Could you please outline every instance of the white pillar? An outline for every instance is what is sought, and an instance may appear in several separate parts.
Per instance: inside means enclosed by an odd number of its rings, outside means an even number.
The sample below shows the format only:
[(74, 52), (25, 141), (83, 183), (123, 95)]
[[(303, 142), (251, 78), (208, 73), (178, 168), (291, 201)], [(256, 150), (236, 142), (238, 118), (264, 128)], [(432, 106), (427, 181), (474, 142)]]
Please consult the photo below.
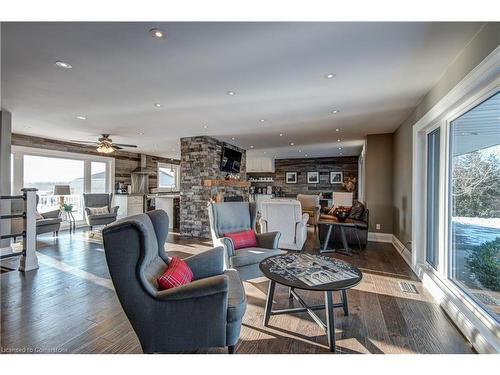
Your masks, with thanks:
[(33, 270), (38, 268), (38, 261), (36, 253), (36, 211), (37, 207), (36, 200), (36, 195), (37, 189), (33, 188), (23, 188), (22, 191), (25, 197), (24, 206), (24, 212), (27, 214), (23, 220), (24, 224), (25, 235), (23, 239), (23, 254), (20, 259), (20, 263), (19, 270), (23, 272)]

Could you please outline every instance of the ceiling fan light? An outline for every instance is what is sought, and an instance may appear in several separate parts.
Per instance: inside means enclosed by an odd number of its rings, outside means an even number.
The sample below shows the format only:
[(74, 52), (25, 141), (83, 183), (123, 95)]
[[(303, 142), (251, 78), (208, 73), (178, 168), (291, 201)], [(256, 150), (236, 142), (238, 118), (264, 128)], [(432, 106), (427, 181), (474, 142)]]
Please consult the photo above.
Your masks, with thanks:
[(100, 153), (109, 154), (115, 152), (115, 149), (111, 146), (107, 144), (102, 144), (97, 147), (96, 151)]

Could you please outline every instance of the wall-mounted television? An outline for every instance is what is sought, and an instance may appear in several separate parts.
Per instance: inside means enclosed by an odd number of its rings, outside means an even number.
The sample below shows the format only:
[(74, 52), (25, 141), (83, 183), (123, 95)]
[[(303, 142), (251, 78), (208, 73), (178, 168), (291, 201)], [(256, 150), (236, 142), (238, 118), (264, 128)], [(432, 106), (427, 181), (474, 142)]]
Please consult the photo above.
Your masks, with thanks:
[(231, 148), (224, 146), (222, 152), (220, 168), (221, 171), (231, 173), (240, 173), (241, 158), (242, 160), (242, 153)]

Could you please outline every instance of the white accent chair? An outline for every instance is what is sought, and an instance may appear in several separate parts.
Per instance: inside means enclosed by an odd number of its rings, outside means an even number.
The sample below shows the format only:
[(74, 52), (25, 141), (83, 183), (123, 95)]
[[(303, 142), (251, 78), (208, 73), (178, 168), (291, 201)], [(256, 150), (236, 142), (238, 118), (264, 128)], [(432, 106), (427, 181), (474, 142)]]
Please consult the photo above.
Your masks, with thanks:
[(277, 231), (281, 233), (278, 245), (279, 249), (285, 249), (299, 251), (302, 249), (307, 237), (307, 223), (310, 216), (306, 213), (302, 214), (302, 208), (300, 202), (296, 200), (275, 199), (262, 202), (261, 207), (261, 223), (263, 232), (272, 232)]
[(353, 205), (353, 193), (351, 192), (333, 192), (332, 196), (333, 200), (333, 205), (335, 208), (340, 207), (352, 207)]

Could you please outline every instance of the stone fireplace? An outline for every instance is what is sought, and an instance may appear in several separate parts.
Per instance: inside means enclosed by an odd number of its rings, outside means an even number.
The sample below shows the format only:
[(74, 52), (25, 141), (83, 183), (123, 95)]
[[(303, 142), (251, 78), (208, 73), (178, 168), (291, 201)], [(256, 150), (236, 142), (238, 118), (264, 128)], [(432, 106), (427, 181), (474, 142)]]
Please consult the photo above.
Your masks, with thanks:
[[(180, 232), (181, 236), (210, 238), (209, 221), (207, 206), (211, 199), (217, 195), (233, 200), (239, 199), (247, 202), (249, 195), (248, 188), (249, 184), (246, 180), (246, 151), (208, 136), (197, 136), (192, 137), (181, 138), (180, 187), (181, 191), (180, 210)], [(225, 181), (226, 172), (220, 172), (220, 164), (224, 145), (242, 152), (239, 180)]]

